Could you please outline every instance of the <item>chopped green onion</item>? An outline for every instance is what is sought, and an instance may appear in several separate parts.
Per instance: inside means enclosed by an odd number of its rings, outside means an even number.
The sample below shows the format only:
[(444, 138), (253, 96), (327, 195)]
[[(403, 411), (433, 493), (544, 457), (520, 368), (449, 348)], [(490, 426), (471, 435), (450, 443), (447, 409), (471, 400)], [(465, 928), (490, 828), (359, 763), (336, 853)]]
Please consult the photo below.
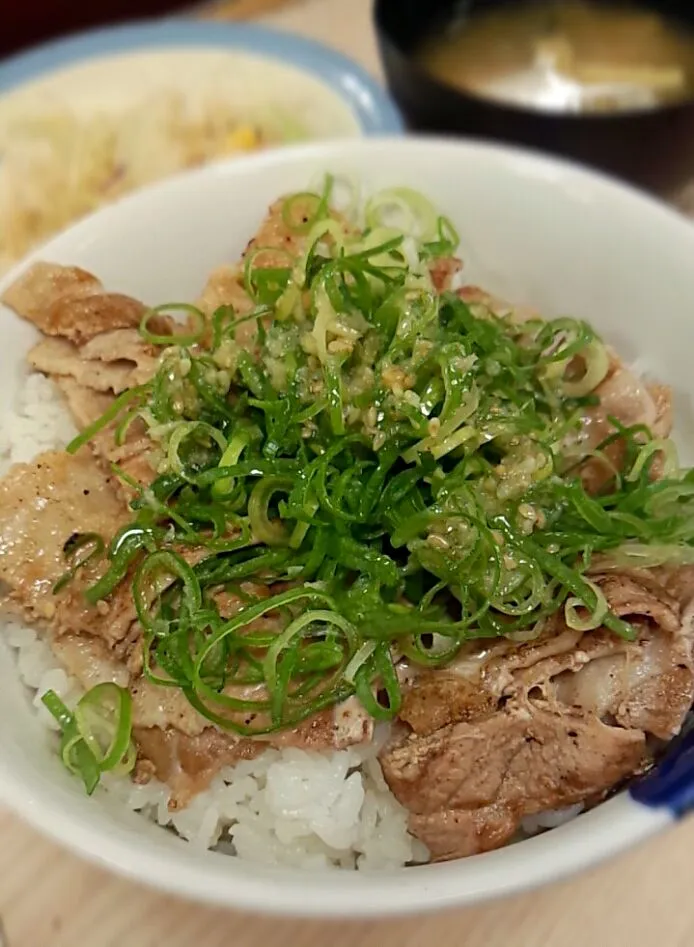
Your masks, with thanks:
[(603, 342), (593, 339), (580, 354), (585, 364), (585, 372), (580, 379), (568, 381), (565, 377), (562, 382), (562, 388), (565, 395), (570, 398), (577, 398), (585, 396), (596, 389), (605, 379), (609, 370), (609, 356)]
[[(271, 247), (258, 247), (249, 252), (246, 257), (244, 265), (244, 285), (249, 296), (258, 305), (269, 306), (276, 302), (281, 296), (286, 287), (291, 274), (291, 265), (294, 259), (288, 251)], [(278, 255), (287, 261), (287, 265), (283, 267), (274, 265), (269, 267), (260, 265), (256, 262), (264, 256), (268, 256), (274, 260)]]
[[(584, 430), (611, 365), (606, 347), (587, 323), (572, 318), (519, 320), (498, 308), (434, 290), (435, 263), (455, 253), (459, 234), (425, 197), (404, 187), (382, 191), (365, 204), (365, 229), (331, 210), (332, 178), (320, 191), (289, 195), (279, 211), (281, 248), (252, 244), (244, 259), (243, 283), (248, 306), (218, 308), (209, 320), (193, 306), (162, 306), (147, 313), (140, 330), (149, 343), (168, 346), (152, 382), (125, 392), (69, 446), (73, 452), (112, 424), (116, 443), (123, 444), (134, 421), (148, 433), (158, 474), (146, 485), (116, 466), (114, 470), (132, 490), (131, 519), (104, 548), (91, 534), (74, 541), (57, 592), (95, 556), (106, 553), (105, 572), (83, 594), (94, 605), (130, 582), (138, 621), (144, 633), (143, 674), (155, 685), (178, 688), (194, 708), (214, 725), (251, 738), (286, 730), (354, 695), (376, 720), (396, 717), (403, 698), (394, 662), (402, 655), (419, 667), (442, 668), (473, 638), (501, 638), (521, 644), (544, 634), (557, 613), (579, 632), (602, 628), (633, 641), (636, 628), (612, 612), (595, 576), (613, 569), (694, 563), (694, 472), (680, 470), (674, 445), (642, 424), (627, 426), (608, 416), (608, 434), (598, 447), (587, 443)], [(73, 714), (52, 702), (63, 731), (62, 759), (93, 790), (104, 767), (132, 766), (128, 698), (116, 690), (98, 691)], [(149, 331), (154, 314), (177, 310), (191, 314), (190, 331), (157, 336)], [(605, 470), (601, 490), (589, 493), (586, 473)]]
[[(195, 306), (185, 303), (171, 303), (153, 307), (143, 315), (138, 331), (144, 340), (154, 345), (165, 346), (174, 345), (184, 347), (192, 346), (202, 341), (207, 328), (207, 319), (204, 313)], [(188, 332), (174, 332), (170, 334), (159, 334), (150, 332), (147, 327), (151, 319), (157, 316), (169, 312), (177, 312), (184, 313), (193, 318), (193, 328)]]
[(248, 514), (252, 533), (257, 540), (271, 546), (288, 544), (290, 537), (287, 531), (279, 522), (270, 520), (268, 509), (270, 501), (277, 492), (289, 492), (293, 485), (291, 480), (281, 477), (265, 477), (258, 482), (251, 492), (248, 502)]
[(102, 537), (95, 533), (84, 533), (75, 535), (69, 539), (63, 547), (63, 551), (70, 564), (68, 569), (55, 583), (52, 590), (54, 595), (63, 590), (73, 579), (78, 571), (93, 559), (102, 555), (105, 549), (105, 545)]
[[(595, 629), (601, 626), (609, 612), (609, 605), (602, 590), (593, 582), (586, 580), (586, 584), (591, 588), (594, 594), (594, 604), (591, 610), (583, 599), (574, 596), (568, 599), (564, 607), (566, 624), (571, 628), (583, 632)], [(589, 610), (588, 616), (582, 618), (577, 609), (580, 608)]]
[(193, 435), (200, 436), (215, 444), (223, 455), (227, 447), (227, 441), (221, 432), (213, 426), (201, 421), (182, 421), (176, 425), (169, 439), (167, 457), (170, 470), (179, 475), (186, 476), (186, 466), (181, 459), (180, 452), (182, 445), (188, 438), (193, 439)]
[(386, 215), (396, 216), (399, 224), (389, 224), (401, 231), (418, 235), (424, 242), (433, 240), (437, 236), (440, 217), (432, 203), (420, 193), (410, 188), (401, 187), (382, 190), (366, 203), (365, 214), (367, 225), (370, 229), (382, 226), (389, 226)]
[(102, 415), (86, 428), (67, 445), (66, 450), (68, 454), (75, 454), (79, 449), (90, 441), (101, 431), (119, 416), (124, 408), (133, 401), (139, 399), (146, 390), (145, 385), (134, 388), (128, 389), (119, 395)]
[(647, 463), (653, 459), (657, 453), (663, 456), (663, 467), (662, 474), (663, 478), (672, 479), (677, 477), (679, 465), (676, 445), (671, 439), (654, 439), (642, 447), (636, 460), (631, 470), (627, 475), (627, 481), (635, 481), (639, 479)]
[(103, 773), (112, 772), (123, 774), (130, 772), (135, 764), (136, 753), (131, 737), (132, 715), (132, 703), (130, 693), (114, 683), (105, 682), (90, 689), (78, 701), (73, 714), (53, 690), (49, 690), (42, 697), (42, 702), (58, 723), (62, 731), (61, 746), (61, 758), (68, 771), (82, 779), (87, 794), (91, 795), (96, 788)]
[(77, 704), (74, 715), (77, 728), (82, 739), (96, 760), (102, 773), (118, 767), (129, 754), (132, 719), (132, 700), (129, 692), (113, 683), (104, 682), (90, 689)]

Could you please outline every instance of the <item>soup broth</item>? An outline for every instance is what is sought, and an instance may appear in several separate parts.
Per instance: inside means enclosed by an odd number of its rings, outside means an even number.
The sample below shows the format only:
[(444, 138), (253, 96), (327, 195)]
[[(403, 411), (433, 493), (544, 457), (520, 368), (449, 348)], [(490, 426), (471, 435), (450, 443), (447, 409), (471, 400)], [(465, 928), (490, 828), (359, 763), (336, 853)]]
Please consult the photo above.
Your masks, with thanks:
[(420, 64), (439, 80), (467, 92), (513, 104), (553, 111), (598, 112), (652, 108), (694, 97), (694, 32), (659, 14), (634, 6), (596, 4), (583, 0), (538, 0), (511, 4), (503, 9), (474, 15), (426, 41), (418, 55)]

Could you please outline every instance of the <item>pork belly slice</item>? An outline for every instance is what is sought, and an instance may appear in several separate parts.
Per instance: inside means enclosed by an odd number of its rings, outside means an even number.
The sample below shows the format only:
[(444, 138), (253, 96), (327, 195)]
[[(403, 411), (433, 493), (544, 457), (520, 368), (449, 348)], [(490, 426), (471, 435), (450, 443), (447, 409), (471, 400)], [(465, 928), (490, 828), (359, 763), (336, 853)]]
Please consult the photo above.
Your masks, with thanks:
[(145, 783), (154, 776), (170, 787), (171, 793), (168, 805), (169, 811), (184, 809), (197, 794), (206, 790), (219, 771), (242, 760), (253, 759), (265, 749), (262, 744), (248, 739), (234, 738), (213, 728), (208, 728), (196, 736), (191, 737), (173, 728), (145, 728), (139, 727), (134, 729), (133, 736), (138, 748), (138, 757), (134, 777), (134, 782)]
[(33, 368), (54, 379), (61, 377), (71, 378), (82, 387), (99, 392), (117, 395), (130, 388), (138, 386), (150, 380), (155, 373), (159, 363), (159, 350), (145, 342), (136, 329), (117, 329), (102, 333), (80, 346), (63, 338), (55, 337), (44, 338), (31, 349), (28, 356), (29, 363)]
[(134, 778), (142, 783), (154, 775), (172, 789), (169, 806), (172, 811), (184, 808), (194, 796), (208, 788), (212, 780), (221, 770), (242, 760), (253, 759), (269, 748), (285, 748), (292, 747), (306, 750), (321, 751), (343, 749), (371, 738), (370, 723), (359, 708), (347, 702), (342, 706), (319, 714), (305, 722), (294, 730), (272, 736), (265, 740), (245, 738), (209, 725), (195, 735), (189, 735), (174, 727), (135, 727), (133, 734), (140, 755)]
[[(117, 445), (114, 437), (116, 425), (112, 423), (103, 428), (88, 442), (87, 447), (105, 470), (111, 472), (114, 462), (126, 476), (141, 486), (147, 486), (156, 478), (156, 459), (143, 422), (138, 418), (129, 427), (122, 445)], [(85, 386), (68, 376), (57, 376), (55, 380), (78, 427), (84, 429), (97, 420), (108, 408), (113, 400), (110, 396)], [(126, 482), (114, 477), (114, 482), (123, 500), (127, 503), (135, 497), (136, 491)]]
[(22, 274), (4, 293), (2, 301), (21, 317), (32, 323), (46, 336), (58, 336), (79, 344), (86, 342), (103, 332), (115, 329), (137, 328), (146, 310), (142, 303), (126, 295), (105, 292), (102, 284), (95, 276), (77, 267), (69, 267), (38, 261)]
[(410, 830), (428, 847), (435, 861), (488, 851), (508, 842), (518, 831), (525, 816), (601, 799), (616, 785), (650, 766), (653, 740), (664, 741), (678, 734), (694, 700), (694, 569), (689, 567), (661, 575), (639, 574), (595, 576), (613, 610), (633, 622), (638, 638), (631, 643), (604, 629), (583, 633), (567, 628), (558, 615), (541, 639), (521, 645), (503, 641), (468, 644), (450, 669), (417, 675), (405, 695), (401, 717), (408, 729), (396, 733), (380, 755), (384, 775), (396, 797), (410, 812)]
[[(593, 393), (600, 398), (600, 403), (586, 412), (579, 440), (584, 456), (595, 449), (616, 431), (609, 418), (614, 418), (626, 427), (646, 425), (655, 438), (668, 438), (672, 430), (673, 418), (672, 391), (668, 386), (646, 383), (614, 357), (608, 375)], [(581, 467), (581, 479), (587, 491), (593, 494), (599, 493), (612, 479), (613, 474), (608, 465), (618, 471), (623, 468), (625, 456), (625, 441), (617, 438), (603, 449), (609, 465), (595, 458), (588, 459)], [(657, 457), (651, 470), (654, 476), (660, 476), (660, 463)]]
[(117, 495), (113, 476), (106, 474), (85, 450), (73, 456), (63, 452), (49, 452), (39, 456), (33, 463), (15, 465), (0, 482), (0, 578), (12, 603), (20, 608), (31, 618), (51, 618), (55, 611), (55, 599), (52, 593), (53, 586), (66, 570), (64, 551), (65, 543), (75, 534), (93, 532), (105, 538), (110, 537), (125, 520), (127, 513)]
[(518, 701), (483, 719), (451, 725), (424, 737), (410, 737), (398, 745), (388, 748), (381, 759), (385, 779), (400, 802), (410, 811), (409, 829), (426, 845), (435, 861), (479, 853), (503, 845), (513, 837), (523, 816), (566, 806), (607, 791), (617, 782), (638, 770), (645, 756), (645, 737), (642, 732), (608, 727), (595, 717), (576, 711), (557, 713), (538, 703)]

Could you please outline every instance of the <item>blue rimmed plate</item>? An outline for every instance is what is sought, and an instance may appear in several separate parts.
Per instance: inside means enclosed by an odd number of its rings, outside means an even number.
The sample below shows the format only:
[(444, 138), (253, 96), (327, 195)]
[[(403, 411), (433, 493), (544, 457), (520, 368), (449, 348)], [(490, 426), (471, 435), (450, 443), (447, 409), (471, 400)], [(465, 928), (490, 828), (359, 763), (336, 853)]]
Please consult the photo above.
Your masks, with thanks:
[[(324, 106), (332, 98), (336, 114), (342, 109), (342, 125), (335, 117), (325, 137), (353, 134), (371, 135), (403, 132), (402, 120), (385, 90), (361, 67), (346, 57), (313, 40), (255, 25), (167, 19), (93, 30), (48, 43), (0, 62), (0, 96), (5, 98), (28, 84), (35, 85), (48, 78), (54, 84), (66, 70), (82, 69), (82, 81), (89, 81), (89, 68), (98, 60), (134, 61), (147, 53), (192, 54), (232, 53), (264, 61), (276, 80), (275, 90), (280, 96), (284, 87), (303, 76), (304, 88), (322, 89)], [(322, 137), (319, 129), (311, 129), (315, 137)], [(276, 72), (284, 66), (284, 74)]]

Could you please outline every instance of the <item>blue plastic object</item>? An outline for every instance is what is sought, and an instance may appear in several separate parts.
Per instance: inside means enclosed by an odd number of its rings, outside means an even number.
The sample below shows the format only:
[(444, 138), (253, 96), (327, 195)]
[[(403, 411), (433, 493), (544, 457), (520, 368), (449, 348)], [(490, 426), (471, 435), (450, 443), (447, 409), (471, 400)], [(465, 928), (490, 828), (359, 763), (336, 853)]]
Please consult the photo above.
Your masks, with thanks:
[(675, 740), (660, 763), (642, 779), (632, 784), (629, 789), (630, 796), (638, 802), (652, 808), (667, 808), (677, 817), (681, 817), (694, 810), (694, 728), (690, 728), (688, 732)]

